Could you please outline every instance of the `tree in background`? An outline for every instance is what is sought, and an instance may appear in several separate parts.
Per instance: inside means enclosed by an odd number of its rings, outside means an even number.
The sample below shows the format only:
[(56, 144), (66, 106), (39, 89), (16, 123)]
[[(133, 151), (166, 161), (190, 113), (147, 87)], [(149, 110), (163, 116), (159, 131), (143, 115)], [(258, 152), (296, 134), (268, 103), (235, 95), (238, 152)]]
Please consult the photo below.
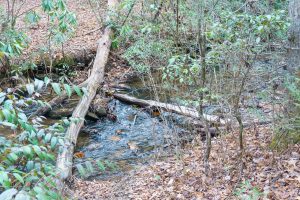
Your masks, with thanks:
[(289, 5), (289, 15), (291, 19), (291, 25), (289, 31), (289, 47), (288, 54), (289, 64), (292, 70), (299, 70), (300, 68), (300, 1), (298, 0), (290, 0)]

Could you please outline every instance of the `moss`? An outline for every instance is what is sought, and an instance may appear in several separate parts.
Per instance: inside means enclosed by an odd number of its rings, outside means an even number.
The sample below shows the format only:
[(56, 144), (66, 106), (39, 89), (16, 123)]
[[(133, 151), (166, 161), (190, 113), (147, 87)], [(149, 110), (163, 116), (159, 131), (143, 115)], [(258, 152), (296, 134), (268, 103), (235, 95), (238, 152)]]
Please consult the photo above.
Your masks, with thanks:
[[(61, 54), (57, 54), (53, 59), (52, 62), (52, 66), (55, 68), (60, 68), (64, 66), (65, 65), (71, 66), (76, 64), (76, 62), (74, 56), (65, 55), (64, 58)], [(47, 54), (41, 54), (40, 53), (39, 58), (37, 58), (35, 62), (37, 65), (50, 66), (51, 62), (50, 63), (49, 55)]]
[(72, 66), (76, 64), (75, 60), (73, 56), (65, 56), (61, 58), (54, 59), (53, 63), (53, 67), (57, 68), (61, 68), (62, 67), (65, 65), (70, 66)]
[(270, 145), (271, 149), (273, 149), (279, 151), (285, 150), (285, 149), (289, 147), (289, 145), (296, 144), (300, 143), (300, 131), (294, 130), (293, 131), (289, 131), (287, 132), (283, 131), (279, 133), (279, 132), (275, 134)]

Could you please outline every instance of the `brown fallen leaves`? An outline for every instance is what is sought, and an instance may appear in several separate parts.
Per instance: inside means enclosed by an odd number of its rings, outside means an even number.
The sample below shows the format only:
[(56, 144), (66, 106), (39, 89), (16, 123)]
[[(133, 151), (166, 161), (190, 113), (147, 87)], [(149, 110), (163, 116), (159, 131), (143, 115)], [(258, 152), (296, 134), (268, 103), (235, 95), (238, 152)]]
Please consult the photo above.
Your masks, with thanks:
[[(245, 166), (244, 175), (242, 179), (239, 178), (239, 159), (237, 149), (238, 145), (236, 133), (225, 135), (213, 139), (213, 147), (210, 160), (210, 171), (208, 175), (204, 175), (204, 168), (202, 158), (204, 147), (202, 143), (197, 146), (191, 146), (184, 149), (184, 153), (179, 159), (172, 155), (164, 161), (154, 162), (150, 165), (144, 166), (119, 180), (102, 181), (100, 180), (92, 182), (79, 180), (75, 182), (75, 195), (81, 199), (237, 199), (251, 195), (255, 188), (259, 193), (261, 199), (276, 199), (280, 200), (285, 199), (299, 199), (300, 193), (300, 150), (299, 145), (294, 145), (281, 154), (273, 152), (269, 149), (271, 134), (267, 127), (261, 127), (255, 134), (250, 129), (245, 134), (245, 154), (244, 158)], [(243, 193), (235, 194), (243, 188), (242, 181), (248, 181), (250, 186)], [(96, 189), (98, 195), (93, 194)]]
[(84, 158), (85, 154), (82, 152), (77, 152), (75, 153), (74, 153), (73, 157), (76, 158)]
[(128, 145), (129, 149), (134, 150), (140, 149), (139, 148), (136, 142), (130, 141), (126, 144)]
[(121, 137), (117, 136), (113, 135), (115, 136), (111, 136), (110, 138), (112, 141), (116, 141), (117, 142), (121, 140)]

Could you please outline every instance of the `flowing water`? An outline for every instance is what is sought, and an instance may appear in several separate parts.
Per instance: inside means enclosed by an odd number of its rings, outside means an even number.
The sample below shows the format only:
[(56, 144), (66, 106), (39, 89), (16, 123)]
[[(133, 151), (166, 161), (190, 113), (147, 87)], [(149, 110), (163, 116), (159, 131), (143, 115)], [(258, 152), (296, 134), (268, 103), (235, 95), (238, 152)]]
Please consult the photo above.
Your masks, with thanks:
[(89, 160), (97, 160), (114, 162), (119, 170), (124, 171), (131, 169), (137, 164), (146, 163), (150, 155), (158, 155), (154, 153), (161, 153), (175, 142), (171, 140), (175, 138), (177, 131), (175, 131), (171, 124), (157, 116), (153, 116), (150, 114), (137, 107), (125, 104), (117, 100), (110, 101), (109, 107), (114, 107), (114, 113), (117, 117), (117, 121), (113, 121), (107, 118), (103, 118), (95, 122), (90, 122), (83, 130), (80, 135), (76, 151), (83, 153), (83, 158), (76, 158), (74, 163), (75, 165), (82, 164)]
[[(79, 136), (74, 158), (75, 174), (77, 174), (76, 166), (81, 165), (85, 166), (86, 162), (90, 161), (94, 163), (99, 160), (105, 163), (114, 163), (117, 169), (118, 174), (121, 172), (125, 172), (135, 167), (137, 164), (146, 163), (150, 157), (154, 157), (159, 154), (163, 154), (166, 150), (176, 142), (176, 134), (182, 130), (174, 127), (167, 118), (168, 113), (151, 114), (144, 109), (132, 105), (128, 105), (117, 100), (111, 100), (108, 106), (114, 115), (116, 116), (116, 120), (109, 119), (108, 117), (103, 117), (96, 121), (91, 121), (87, 120)], [(151, 99), (153, 95), (150, 87), (145, 86), (142, 81), (140, 79), (132, 81), (130, 84), (131, 89), (123, 92), (140, 98)], [(61, 109), (58, 104), (58, 109), (53, 112), (61, 113), (65, 109), (74, 108), (79, 100), (75, 98), (71, 99)], [(0, 134), (8, 138), (17, 135), (11, 130), (0, 127)], [(59, 114), (55, 114), (43, 122), (46, 124), (52, 124), (59, 120)], [(101, 172), (96, 169), (94, 173), (88, 175), (97, 175), (101, 178), (105, 177), (111, 172)], [(38, 108), (34, 106), (25, 111), (29, 115)], [(52, 94), (44, 95), (45, 100), (51, 100)]]
[[(104, 178), (110, 175), (123, 174), (120, 172), (126, 172), (132, 169), (139, 164), (147, 163), (152, 158), (156, 157), (157, 155), (162, 156), (167, 150), (171, 150), (174, 146), (178, 145), (179, 139), (178, 134), (186, 131), (174, 125), (174, 121), (178, 124), (182, 123), (185, 118), (181, 116), (165, 112), (152, 115), (144, 109), (123, 103), (117, 100), (112, 100), (109, 104), (109, 108), (116, 117), (116, 121), (106, 117), (101, 118), (97, 121), (86, 121), (85, 126), (82, 130), (79, 136), (74, 156), (75, 175), (76, 173), (78, 176), (79, 166), (88, 168), (87, 162), (92, 163), (95, 169), (85, 174), (86, 177), (95, 175), (99, 178)], [(179, 99), (185, 99), (181, 94), (174, 95), (176, 92), (168, 90), (168, 88), (155, 88), (155, 86), (164, 85), (157, 82), (160, 78), (155, 75), (155, 79), (143, 81), (136, 79), (127, 84), (128, 88), (123, 92), (136, 97), (144, 99), (158, 99), (159, 101), (177, 104)], [(98, 161), (110, 167), (114, 166), (114, 170), (105, 170), (95, 167)], [(205, 110), (209, 114), (220, 108), (217, 106), (210, 106)], [(72, 108), (78, 100), (74, 98), (74, 101), (70, 101), (64, 108)], [(11, 135), (11, 131), (0, 129), (0, 134)], [(111, 171), (116, 172), (118, 173), (111, 173)], [(50, 122), (54, 122), (50, 118)]]

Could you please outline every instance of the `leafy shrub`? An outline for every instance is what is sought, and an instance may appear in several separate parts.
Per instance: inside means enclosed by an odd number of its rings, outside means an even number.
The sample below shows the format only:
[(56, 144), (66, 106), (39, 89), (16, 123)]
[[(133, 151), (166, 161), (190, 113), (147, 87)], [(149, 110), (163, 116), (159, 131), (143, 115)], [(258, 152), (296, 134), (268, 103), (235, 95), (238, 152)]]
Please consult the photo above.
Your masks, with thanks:
[(170, 50), (167, 48), (172, 46), (172, 42), (167, 40), (159, 41), (155, 39), (152, 39), (146, 36), (141, 38), (132, 44), (126, 51), (123, 56), (128, 61), (130, 65), (140, 72), (145, 72), (149, 71), (151, 67), (161, 67), (161, 65), (166, 64), (167, 59), (170, 55)]
[(33, 196), (39, 199), (61, 199), (61, 195), (56, 192), (56, 185), (55, 180), (57, 171), (55, 167), (56, 161), (55, 154), (64, 144), (64, 134), (67, 127), (72, 123), (76, 123), (81, 119), (64, 119), (50, 126), (44, 126), (44, 117), (38, 117), (30, 118), (27, 111), (31, 105), (47, 106), (47, 103), (35, 99), (35, 96), (39, 96), (39, 92), (45, 89), (50, 84), (55, 92), (60, 95), (64, 89), (69, 97), (74, 92), (81, 96), (84, 92), (76, 86), (72, 87), (66, 84), (51, 83), (50, 79), (46, 78), (42, 81), (37, 79), (32, 83), (30, 83), (25, 86), (28, 95), (21, 95), (19, 91), (17, 93), (10, 90), (0, 93), (0, 126), (12, 129), (17, 135), (11, 139), (0, 137), (0, 150), (1, 154), (0, 159), (0, 191), (14, 192), (13, 188), (18, 191), (22, 191), (26, 196)]
[(118, 168), (117, 164), (114, 162), (113, 162), (106, 160), (104, 161), (96, 159), (96, 160), (91, 161), (87, 161), (83, 163), (77, 164), (76, 167), (79, 173), (79, 175), (83, 178), (88, 178), (88, 177), (100, 172), (102, 173), (106, 171), (116, 172)]

